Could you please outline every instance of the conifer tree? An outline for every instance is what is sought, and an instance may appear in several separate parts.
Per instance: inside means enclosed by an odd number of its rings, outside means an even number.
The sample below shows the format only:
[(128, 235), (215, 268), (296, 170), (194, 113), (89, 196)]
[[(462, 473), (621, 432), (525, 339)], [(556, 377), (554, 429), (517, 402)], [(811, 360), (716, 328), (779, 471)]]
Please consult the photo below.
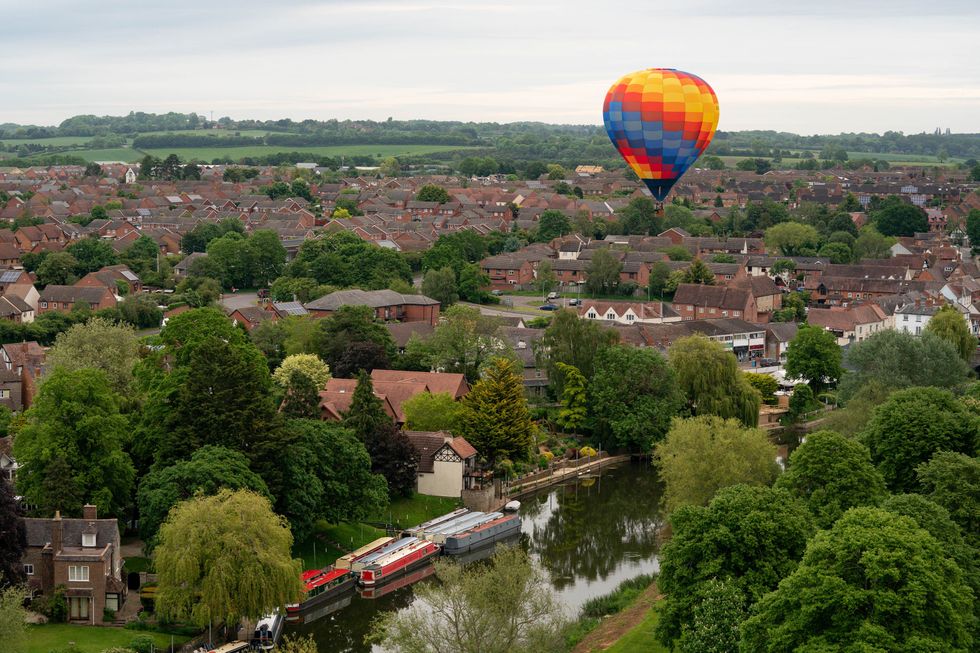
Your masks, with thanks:
[(286, 392), (279, 410), (286, 419), (301, 419), (305, 418), (314, 419), (318, 418), (319, 397), (317, 384), (310, 376), (300, 370), (293, 370), (289, 376)]
[(478, 381), (463, 401), (466, 408), (462, 415), (460, 432), (492, 466), (504, 458), (515, 460), (527, 459), (534, 440), (534, 428), (524, 391), (522, 379), (515, 371), (513, 361), (497, 357), (488, 364), (483, 378)]
[(687, 269), (682, 272), (682, 282), (691, 284), (714, 285), (714, 275), (705, 263), (699, 258), (695, 258)]
[(372, 380), (369, 374), (362, 370), (358, 376), (358, 381), (352, 396), (350, 407), (344, 415), (344, 426), (354, 431), (363, 442), (367, 442), (382, 424), (392, 421), (390, 417), (385, 413), (382, 402), (374, 393)]
[(562, 407), (556, 420), (561, 427), (570, 431), (574, 432), (584, 424), (587, 416), (587, 404), (586, 379), (576, 367), (559, 361), (556, 365), (565, 377), (564, 387), (562, 395)]

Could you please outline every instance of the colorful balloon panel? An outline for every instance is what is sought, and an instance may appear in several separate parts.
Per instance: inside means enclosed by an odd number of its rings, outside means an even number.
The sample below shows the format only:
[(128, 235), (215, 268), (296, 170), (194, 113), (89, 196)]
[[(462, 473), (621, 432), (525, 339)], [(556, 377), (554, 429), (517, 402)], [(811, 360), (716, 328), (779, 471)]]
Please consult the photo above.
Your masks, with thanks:
[(663, 201), (674, 184), (706, 149), (717, 128), (719, 109), (715, 93), (707, 83), (695, 75), (672, 69), (653, 68), (627, 74), (614, 83), (606, 95), (603, 111), (605, 128), (613, 144), (658, 201)]

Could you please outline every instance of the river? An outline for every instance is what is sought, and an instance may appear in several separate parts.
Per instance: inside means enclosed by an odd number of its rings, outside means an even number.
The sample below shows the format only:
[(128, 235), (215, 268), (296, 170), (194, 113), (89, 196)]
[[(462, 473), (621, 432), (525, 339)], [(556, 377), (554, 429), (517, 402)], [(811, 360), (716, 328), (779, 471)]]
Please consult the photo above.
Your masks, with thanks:
[[(658, 569), (656, 531), (662, 519), (659, 505), (661, 486), (651, 465), (647, 462), (621, 465), (603, 470), (592, 477), (581, 478), (542, 490), (521, 500), (522, 532), (519, 541), (542, 571), (572, 617), (588, 598), (608, 593), (623, 580)], [(300, 635), (313, 634), (320, 653), (379, 653), (382, 649), (363, 643), (371, 622), (379, 612), (402, 609), (413, 601), (413, 589), (409, 586), (394, 590), (376, 599), (366, 599), (355, 593), (342, 599), (330, 613), (312, 622), (286, 630)]]

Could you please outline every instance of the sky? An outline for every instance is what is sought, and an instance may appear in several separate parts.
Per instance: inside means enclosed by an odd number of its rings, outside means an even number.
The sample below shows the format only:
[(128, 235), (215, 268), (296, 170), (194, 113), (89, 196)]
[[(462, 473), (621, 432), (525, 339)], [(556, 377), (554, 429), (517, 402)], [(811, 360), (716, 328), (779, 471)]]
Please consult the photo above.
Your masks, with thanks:
[(529, 120), (556, 123), (601, 124), (602, 101), (609, 86), (623, 74), (647, 67), (670, 67), (697, 74), (715, 89), (721, 108), (719, 130), (770, 129), (804, 134), (894, 130), (909, 133), (949, 128), (954, 132), (980, 132), (980, 12), (976, 0), (826, 0), (819, 2), (792, 0), (590, 0), (328, 0), (113, 2), (98, 0), (0, 0), (0, 123), (55, 124), (72, 115), (179, 111), (243, 119), (423, 119), (507, 122)]

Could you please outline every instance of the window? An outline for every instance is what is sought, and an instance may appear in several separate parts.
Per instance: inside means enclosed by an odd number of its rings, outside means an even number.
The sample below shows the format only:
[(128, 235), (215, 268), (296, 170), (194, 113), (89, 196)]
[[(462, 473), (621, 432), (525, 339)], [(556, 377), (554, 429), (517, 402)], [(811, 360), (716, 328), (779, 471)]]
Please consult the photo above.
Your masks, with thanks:
[(82, 547), (96, 547), (96, 535), (93, 533), (82, 534)]
[(8, 389), (0, 389), (0, 399), (6, 399), (10, 397), (10, 390)]
[(68, 580), (71, 582), (85, 582), (89, 581), (89, 566), (73, 566), (68, 566)]
[(118, 611), (119, 607), (119, 593), (107, 593), (105, 603), (105, 609), (110, 610), (114, 612)]
[(47, 303), (46, 301), (42, 301), (40, 304), (41, 308), (47, 308)]
[(627, 321), (631, 322), (634, 321), (635, 317), (634, 315), (630, 314), (629, 313), (626, 317)]
[(34, 568), (33, 564), (24, 564), (24, 571), (25, 575), (30, 576), (34, 574)]

